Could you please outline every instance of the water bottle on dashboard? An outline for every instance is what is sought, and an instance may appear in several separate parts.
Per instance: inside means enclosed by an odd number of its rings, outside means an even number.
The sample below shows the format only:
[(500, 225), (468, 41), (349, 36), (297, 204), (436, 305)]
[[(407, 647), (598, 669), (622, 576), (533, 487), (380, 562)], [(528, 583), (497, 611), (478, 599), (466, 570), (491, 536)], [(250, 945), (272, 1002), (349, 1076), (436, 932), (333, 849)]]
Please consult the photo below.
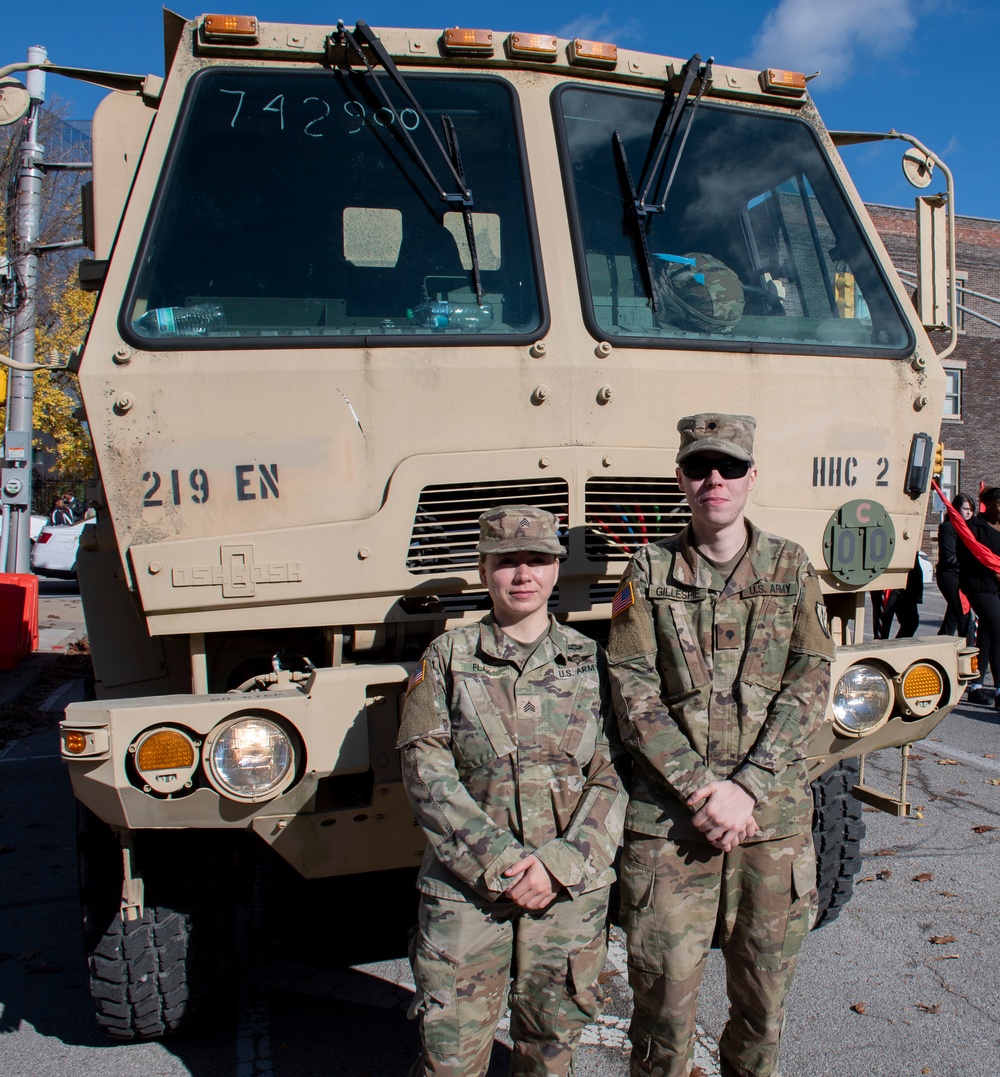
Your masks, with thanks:
[(457, 303), (439, 298), (435, 300), (428, 300), (418, 306), (407, 311), (407, 318), (426, 328), (437, 329), (458, 329), (468, 331), (476, 331), (493, 327), (493, 312), (492, 305), (488, 303), (479, 304), (475, 302)]
[(154, 308), (149, 310), (133, 322), (133, 328), (142, 335), (154, 337), (179, 336), (202, 336), (226, 328), (226, 320), (224, 310), (221, 304), (212, 302), (189, 306)]

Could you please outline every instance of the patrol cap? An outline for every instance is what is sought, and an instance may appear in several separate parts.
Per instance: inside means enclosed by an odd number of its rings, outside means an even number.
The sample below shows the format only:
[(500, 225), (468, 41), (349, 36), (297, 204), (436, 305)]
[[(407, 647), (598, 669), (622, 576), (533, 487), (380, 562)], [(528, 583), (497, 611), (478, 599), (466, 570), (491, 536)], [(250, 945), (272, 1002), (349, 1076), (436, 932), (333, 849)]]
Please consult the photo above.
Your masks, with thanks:
[(526, 551), (552, 554), (561, 558), (566, 557), (566, 551), (559, 541), (557, 534), (557, 520), (553, 514), (537, 507), (524, 505), (507, 505), (491, 509), (479, 516), (480, 536), (477, 551), (482, 555)]
[(682, 417), (676, 425), (680, 435), (680, 446), (675, 460), (678, 464), (688, 456), (700, 452), (717, 452), (753, 463), (753, 439), (756, 422), (753, 416), (718, 413), (701, 413), (695, 415)]

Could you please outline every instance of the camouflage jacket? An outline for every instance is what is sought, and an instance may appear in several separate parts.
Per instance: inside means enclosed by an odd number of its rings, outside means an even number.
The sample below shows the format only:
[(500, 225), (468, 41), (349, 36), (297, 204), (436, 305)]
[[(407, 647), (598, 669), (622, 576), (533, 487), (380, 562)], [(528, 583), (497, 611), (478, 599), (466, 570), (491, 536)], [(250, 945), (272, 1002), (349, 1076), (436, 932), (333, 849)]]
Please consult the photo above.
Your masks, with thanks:
[(501, 873), (532, 852), (573, 896), (596, 888), (613, 880), (611, 865), (621, 837), (625, 796), (611, 753), (604, 723), (612, 722), (601, 655), (592, 640), (551, 620), (549, 633), (527, 661), (495, 624), (491, 613), (482, 622), (445, 633), (431, 644), (409, 682), (399, 737), (404, 782), (419, 823), (430, 841), (417, 884), (422, 891), (451, 897), (468, 887), (493, 900), (513, 881)]
[(677, 537), (639, 550), (627, 567), (614, 602), (607, 665), (624, 745), (639, 763), (633, 773), (626, 827), (643, 834), (702, 840), (684, 800), (712, 780), (734, 779), (758, 800), (753, 812), (760, 829), (753, 841), (785, 836), (809, 828), (812, 808), (804, 758), (805, 748), (824, 719), (828, 699), (833, 648), (817, 576), (800, 546), (749, 525), (749, 547), (727, 581), (690, 546), (690, 527)]

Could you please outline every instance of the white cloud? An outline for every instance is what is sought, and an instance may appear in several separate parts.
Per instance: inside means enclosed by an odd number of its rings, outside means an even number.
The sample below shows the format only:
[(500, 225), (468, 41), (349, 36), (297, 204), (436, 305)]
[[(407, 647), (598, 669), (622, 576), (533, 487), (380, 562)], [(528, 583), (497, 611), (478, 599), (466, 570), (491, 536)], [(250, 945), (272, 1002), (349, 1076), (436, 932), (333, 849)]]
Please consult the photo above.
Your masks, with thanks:
[(556, 36), (567, 39), (580, 38), (587, 40), (598, 40), (619, 43), (636, 40), (642, 37), (640, 24), (634, 19), (628, 19), (623, 22), (613, 22), (611, 10), (607, 9), (595, 16), (585, 13), (556, 29)]
[(821, 70), (823, 88), (832, 88), (846, 79), (855, 63), (867, 53), (882, 57), (897, 53), (907, 47), (916, 26), (915, 0), (780, 0), (779, 5), (768, 14), (753, 41), (753, 50), (746, 63), (752, 67), (783, 67), (810, 73)]

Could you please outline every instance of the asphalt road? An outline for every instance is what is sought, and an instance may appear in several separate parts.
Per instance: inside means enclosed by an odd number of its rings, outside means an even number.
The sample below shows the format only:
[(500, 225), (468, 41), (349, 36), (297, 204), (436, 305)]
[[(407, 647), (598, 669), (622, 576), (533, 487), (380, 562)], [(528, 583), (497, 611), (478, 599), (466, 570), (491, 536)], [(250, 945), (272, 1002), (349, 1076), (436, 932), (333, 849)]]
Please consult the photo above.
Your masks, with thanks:
[[(413, 894), (405, 882), (335, 885), (274, 897), (284, 885), (264, 879), (239, 923), (241, 964), (232, 987), (237, 1013), (232, 1023), (164, 1042), (123, 1046), (103, 1038), (92, 1019), (79, 934), (73, 844), (73, 800), (56, 750), (55, 727), (63, 698), (53, 698), (52, 728), (17, 741), (0, 753), (0, 1073), (5, 1077), (320, 1077), (380, 1077), (405, 1073), (416, 1049), (415, 1031), (404, 1015), (411, 993), (402, 940), (412, 916)], [(903, 821), (866, 811), (865, 859), (852, 902), (835, 922), (813, 933), (805, 946), (789, 1005), (782, 1064), (783, 1077), (917, 1077), (978, 1077), (996, 1072), (1000, 1049), (1000, 946), (996, 932), (1000, 827), (1000, 720), (993, 709), (962, 705), (913, 751), (910, 791), (917, 814)], [(614, 937), (605, 977), (609, 998), (604, 1018), (586, 1031), (577, 1076), (626, 1075), (628, 999), (621, 936)], [(707, 1076), (717, 1072), (711, 1053), (725, 1019), (723, 969), (714, 954), (702, 994), (699, 1018), (704, 1034), (698, 1060)], [(892, 788), (897, 751), (872, 761), (868, 780)], [(502, 1032), (495, 1049), (491, 1077), (506, 1073), (509, 1055)], [(932, 595), (921, 631), (935, 630)], [(60, 619), (72, 623), (72, 606), (63, 608)]]

